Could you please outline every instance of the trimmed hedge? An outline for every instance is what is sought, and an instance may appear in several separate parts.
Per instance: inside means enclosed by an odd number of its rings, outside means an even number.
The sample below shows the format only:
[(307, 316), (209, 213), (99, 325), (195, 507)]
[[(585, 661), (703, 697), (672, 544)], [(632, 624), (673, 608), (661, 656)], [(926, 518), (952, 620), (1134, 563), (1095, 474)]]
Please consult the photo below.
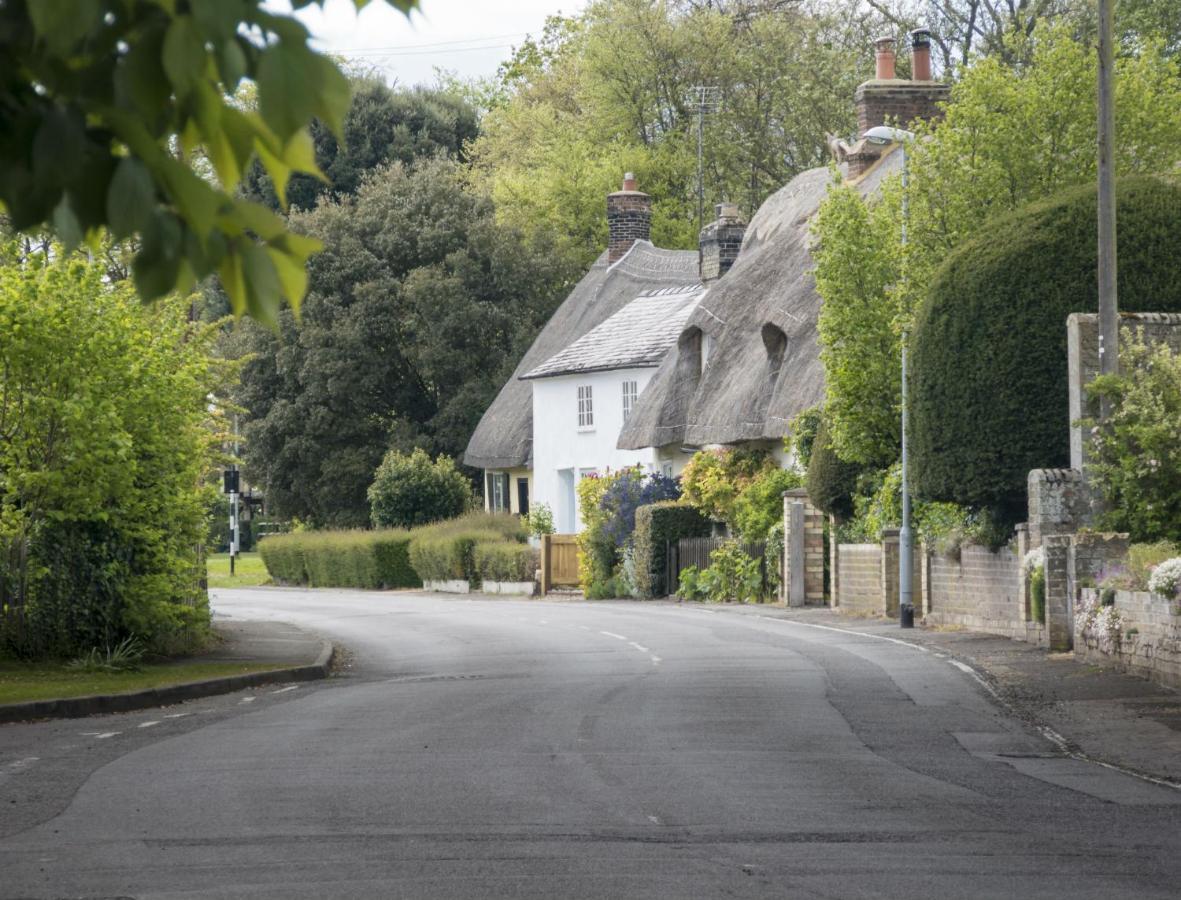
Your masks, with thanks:
[(826, 425), (822, 422), (817, 430), (813, 443), (805, 483), (809, 499), (816, 508), (827, 514), (835, 515), (840, 519), (848, 519), (854, 515), (853, 496), (856, 490), (860, 466), (841, 460), (835, 453), (828, 438)]
[(695, 507), (685, 501), (667, 501), (639, 507), (636, 512), (633, 551), (636, 587), (641, 597), (665, 596), (668, 592), (666, 581), (667, 543), (685, 537), (708, 537), (711, 530), (710, 521)]
[[(986, 225), (979, 235), (953, 252), (936, 273), (912, 334), (911, 433), (916, 492), (922, 498), (990, 509), (1008, 523), (1023, 519), (1028, 470), (1069, 465), (1066, 317), (1073, 312), (1095, 312), (1097, 300), (1096, 188), (1092, 185), (1066, 192)], [(1122, 179), (1117, 183), (1119, 308), (1139, 312), (1181, 312), (1181, 259), (1176, 238), (1181, 229), (1181, 186), (1163, 178), (1145, 176)]]
[[(410, 563), (423, 579), (432, 581), (465, 580), (475, 588), (486, 577), (495, 580), (504, 580), (484, 575), (477, 562), (477, 549), (486, 546), (526, 547), (526, 529), (519, 517), (504, 514), (491, 516), (481, 512), (413, 530), (410, 542)], [(500, 571), (499, 562), (492, 564), (490, 555), (485, 557), (486, 565), (496, 565), (496, 571)], [(531, 570), (528, 578), (533, 579)]]
[(419, 587), (422, 582), (409, 562), (408, 549), (411, 539), (411, 532), (394, 529), (377, 531), (332, 531), (302, 532), (269, 536), (259, 542), (259, 552), (268, 572), (276, 583), (320, 587), (345, 587), (369, 589)]
[(482, 582), (492, 581), (507, 582), (533, 582), (537, 567), (537, 551), (525, 544), (505, 542), (476, 544), (473, 553), (475, 568)]

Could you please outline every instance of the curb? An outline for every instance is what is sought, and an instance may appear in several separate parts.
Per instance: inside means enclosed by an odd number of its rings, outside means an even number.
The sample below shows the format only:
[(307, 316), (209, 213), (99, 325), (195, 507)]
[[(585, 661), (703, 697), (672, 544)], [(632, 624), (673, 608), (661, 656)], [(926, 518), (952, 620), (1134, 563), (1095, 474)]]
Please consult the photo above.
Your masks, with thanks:
[(322, 641), (319, 655), (314, 663), (260, 672), (214, 678), (128, 693), (45, 700), (0, 705), (0, 724), (43, 719), (78, 718), (102, 714), (125, 712), (168, 705), (277, 682), (320, 680), (328, 676), (337, 648), (329, 641)]

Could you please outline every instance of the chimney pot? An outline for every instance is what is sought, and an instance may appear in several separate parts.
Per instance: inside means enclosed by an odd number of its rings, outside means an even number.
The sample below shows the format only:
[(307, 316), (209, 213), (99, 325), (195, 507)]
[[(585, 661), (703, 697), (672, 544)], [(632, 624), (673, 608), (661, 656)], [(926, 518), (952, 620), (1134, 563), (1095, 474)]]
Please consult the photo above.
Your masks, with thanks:
[(893, 37), (884, 37), (875, 41), (876, 70), (875, 75), (876, 80), (891, 80), (895, 78), (895, 41)]
[(709, 283), (718, 279), (729, 271), (739, 255), (746, 227), (737, 204), (727, 202), (715, 205), (717, 219), (702, 229), (699, 240), (699, 271), (702, 283)]
[(648, 195), (637, 191), (634, 173), (625, 173), (622, 190), (608, 195), (606, 201), (609, 236), (608, 253), (608, 264), (613, 264), (624, 256), (637, 240), (650, 241), (651, 199)]
[(912, 32), (912, 81), (931, 81), (931, 68), (930, 47), (931, 39), (930, 32), (926, 29), (919, 29)]

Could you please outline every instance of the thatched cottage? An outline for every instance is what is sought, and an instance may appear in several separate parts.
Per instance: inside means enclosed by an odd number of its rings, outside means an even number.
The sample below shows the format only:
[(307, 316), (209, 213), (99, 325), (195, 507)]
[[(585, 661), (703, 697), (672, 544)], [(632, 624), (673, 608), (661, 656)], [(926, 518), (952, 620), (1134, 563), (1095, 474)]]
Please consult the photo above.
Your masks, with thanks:
[[(830, 168), (817, 168), (800, 174), (764, 202), (749, 224), (732, 270), (706, 293), (688, 320), (674, 351), (665, 358), (620, 434), (620, 449), (657, 448), (658, 455), (672, 456), (694, 448), (747, 443), (766, 446), (782, 458), (784, 438), (795, 415), (823, 401), (824, 381), (816, 336), (820, 302), (811, 272), (810, 221), (824, 198), (833, 177)], [(876, 192), (883, 178), (900, 170), (901, 154), (870, 145), (862, 136), (872, 127), (939, 115), (938, 103), (947, 98), (948, 87), (930, 80), (928, 33), (914, 33), (913, 80), (895, 79), (893, 39), (879, 40), (876, 78), (859, 86), (855, 97), (860, 135), (852, 146), (833, 140), (841, 174), (865, 194)]]
[[(525, 511), (535, 483), (555, 512), (583, 474), (638, 462), (652, 470), (676, 474), (696, 448), (751, 443), (771, 448), (782, 460), (782, 440), (796, 414), (823, 401), (824, 385), (816, 334), (820, 303), (811, 274), (809, 223), (832, 181), (831, 169), (819, 168), (802, 173), (762, 204), (747, 227), (733, 205), (718, 205), (718, 219), (703, 230), (698, 252), (662, 250), (649, 243), (650, 200), (627, 178), (623, 190), (607, 197), (610, 245), (554, 315), (482, 419), (467, 448), (465, 463), (485, 470), (486, 509)], [(930, 80), (928, 34), (915, 32), (912, 80), (895, 79), (893, 39), (878, 41), (876, 78), (859, 86), (855, 98), (860, 139), (850, 145), (833, 140), (841, 172), (865, 194), (875, 192), (885, 176), (899, 170), (900, 154), (868, 145), (863, 134), (873, 126), (935, 116), (948, 88)], [(677, 314), (654, 343), (643, 306), (664, 293), (680, 296)], [(595, 439), (586, 440), (587, 400), (593, 405)], [(545, 474), (538, 470), (537, 448), (560, 447), (564, 453), (542, 452)], [(559, 530), (576, 530), (577, 521), (558, 513)], [(614, 449), (603, 443), (614, 436)]]

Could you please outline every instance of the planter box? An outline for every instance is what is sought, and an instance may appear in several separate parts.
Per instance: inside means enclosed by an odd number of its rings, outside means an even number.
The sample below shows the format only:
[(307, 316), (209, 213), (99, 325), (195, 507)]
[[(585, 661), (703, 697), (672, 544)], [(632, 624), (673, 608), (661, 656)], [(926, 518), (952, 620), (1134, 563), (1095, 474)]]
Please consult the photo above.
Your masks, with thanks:
[(489, 594), (503, 594), (510, 595), (531, 596), (536, 593), (536, 585), (533, 581), (525, 582), (509, 582), (483, 581), (481, 592)]
[(458, 594), (465, 594), (470, 593), (470, 586), (466, 580), (456, 579), (454, 580), (444, 580), (436, 581), (424, 580), (423, 584), (424, 590)]

